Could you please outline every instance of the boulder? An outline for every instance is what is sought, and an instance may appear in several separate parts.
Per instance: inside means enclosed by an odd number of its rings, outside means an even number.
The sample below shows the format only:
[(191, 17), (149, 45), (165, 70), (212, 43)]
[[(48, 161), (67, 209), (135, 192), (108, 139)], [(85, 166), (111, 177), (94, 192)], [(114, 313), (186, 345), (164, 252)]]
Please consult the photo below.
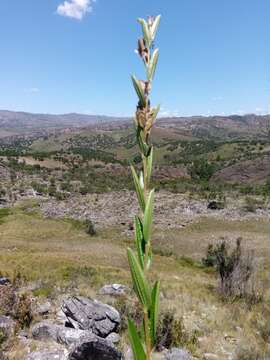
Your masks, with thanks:
[(90, 341), (83, 341), (76, 344), (71, 351), (68, 357), (68, 360), (119, 360), (123, 359), (122, 355), (113, 345), (109, 343), (106, 340), (98, 338), (100, 339), (94, 339)]
[(59, 326), (58, 328), (57, 337), (57, 341), (61, 344), (68, 346), (68, 347), (82, 341), (92, 341), (98, 339), (98, 337), (90, 331), (88, 330), (83, 330), (71, 328), (63, 327)]
[(120, 316), (117, 310), (110, 306), (99, 301), (85, 298), (83, 297), (71, 297), (63, 301), (62, 310), (66, 317), (66, 326), (72, 327), (76, 329), (91, 330), (95, 334), (103, 338), (107, 337), (111, 332), (117, 332), (120, 322)]
[(110, 285), (105, 285), (100, 289), (99, 293), (102, 295), (109, 295), (116, 296), (123, 295), (127, 292), (128, 288), (127, 286), (119, 284), (108, 284)]
[(0, 285), (5, 285), (10, 284), (10, 280), (8, 278), (4, 277), (0, 277)]
[(61, 325), (57, 325), (49, 321), (41, 321), (33, 326), (32, 331), (33, 338), (36, 340), (52, 340), (60, 344), (68, 346), (72, 345), (80, 341), (85, 340), (91, 340), (98, 337), (89, 330), (83, 330), (71, 328), (66, 327)]
[[(57, 325), (49, 321), (43, 321), (34, 325), (32, 329), (32, 335), (35, 340), (48, 341), (54, 341), (62, 345), (69, 347), (75, 344), (80, 342), (93, 341), (104, 340), (89, 330), (85, 330), (72, 328), (61, 325)], [(113, 343), (119, 341), (118, 334), (112, 333), (106, 338), (107, 342)]]
[(60, 326), (62, 329), (62, 326), (56, 325), (53, 323), (49, 321), (43, 321), (36, 324), (32, 327), (32, 335), (34, 339), (39, 340), (52, 340), (57, 341), (58, 339), (58, 333)]
[(31, 353), (27, 356), (26, 360), (66, 360), (67, 358), (66, 353), (65, 355), (64, 351), (37, 351), (32, 353)]
[(182, 349), (177, 348), (173, 348), (168, 352), (166, 353), (164, 359), (167, 360), (194, 360), (194, 358), (186, 351)]
[(38, 304), (36, 307), (35, 312), (39, 315), (43, 316), (48, 314), (50, 312), (51, 308), (51, 304), (48, 302), (46, 302), (42, 304)]
[(109, 334), (106, 338), (106, 340), (114, 344), (119, 342), (120, 340), (120, 335), (116, 333), (113, 333)]

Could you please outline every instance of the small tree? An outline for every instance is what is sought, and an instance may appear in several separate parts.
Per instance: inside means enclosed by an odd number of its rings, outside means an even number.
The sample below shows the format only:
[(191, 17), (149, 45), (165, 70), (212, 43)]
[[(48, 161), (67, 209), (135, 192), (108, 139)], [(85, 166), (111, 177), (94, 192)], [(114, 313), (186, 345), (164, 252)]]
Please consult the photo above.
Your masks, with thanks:
[(139, 331), (133, 322), (130, 318), (128, 324), (129, 335), (135, 360), (150, 360), (155, 343), (158, 316), (159, 302), (159, 294), (160, 282), (156, 280), (155, 284), (151, 284), (148, 278), (148, 273), (152, 262), (151, 233), (154, 193), (154, 189), (150, 190), (150, 182), (152, 170), (153, 154), (153, 146), (149, 143), (150, 132), (159, 111), (159, 106), (155, 108), (151, 108), (149, 97), (155, 72), (159, 54), (159, 50), (154, 48), (154, 41), (160, 21), (160, 16), (155, 18), (150, 16), (147, 20), (139, 19), (138, 20), (142, 27), (143, 36), (138, 41), (138, 53), (142, 60), (145, 66), (147, 76), (147, 80), (137, 80), (135, 76), (132, 76), (133, 85), (139, 99), (135, 116), (136, 137), (142, 160), (142, 169), (138, 175), (133, 165), (131, 167), (134, 183), (141, 212), (140, 216), (135, 216), (135, 240), (137, 255), (128, 247), (127, 254), (134, 288), (143, 312), (143, 326)]

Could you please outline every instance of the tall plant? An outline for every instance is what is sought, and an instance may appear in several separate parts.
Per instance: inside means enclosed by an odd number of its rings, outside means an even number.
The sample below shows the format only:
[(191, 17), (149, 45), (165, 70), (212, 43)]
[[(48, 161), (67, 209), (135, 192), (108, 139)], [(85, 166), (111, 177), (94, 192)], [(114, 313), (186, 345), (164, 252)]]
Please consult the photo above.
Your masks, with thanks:
[(135, 121), (136, 137), (142, 160), (142, 170), (138, 173), (132, 165), (131, 167), (132, 175), (141, 212), (141, 214), (135, 217), (135, 235), (136, 253), (129, 248), (127, 250), (130, 269), (134, 288), (143, 312), (143, 324), (139, 330), (131, 319), (128, 324), (129, 335), (133, 352), (134, 360), (150, 360), (155, 343), (159, 306), (159, 296), (160, 282), (156, 281), (153, 285), (149, 279), (148, 273), (152, 263), (151, 233), (153, 212), (154, 189), (150, 189), (150, 182), (152, 170), (153, 158), (153, 147), (150, 143), (150, 133), (159, 111), (160, 107), (152, 108), (149, 99), (160, 50), (154, 48), (154, 42), (160, 21), (160, 15), (156, 17), (150, 17), (146, 20), (140, 18), (138, 21), (141, 25), (142, 29), (142, 36), (138, 41), (138, 53), (142, 60), (146, 70), (146, 80), (139, 80), (134, 76), (132, 76), (133, 85), (139, 99), (135, 116)]

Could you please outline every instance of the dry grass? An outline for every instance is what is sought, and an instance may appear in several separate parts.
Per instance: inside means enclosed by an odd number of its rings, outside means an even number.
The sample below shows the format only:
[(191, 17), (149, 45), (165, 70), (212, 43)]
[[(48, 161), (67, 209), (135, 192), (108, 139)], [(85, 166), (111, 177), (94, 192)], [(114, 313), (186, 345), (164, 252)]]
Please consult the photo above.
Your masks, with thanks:
[[(225, 221), (204, 218), (179, 230), (165, 230), (156, 229), (154, 236), (154, 247), (159, 250), (154, 262), (153, 278), (160, 277), (162, 281), (162, 309), (175, 309), (175, 314), (183, 319), (186, 331), (197, 335), (198, 343), (191, 350), (202, 360), (204, 353), (215, 353), (219, 359), (226, 359), (238, 348), (247, 344), (252, 344), (269, 354), (267, 339), (268, 330), (262, 321), (266, 318), (270, 319), (269, 294), (266, 293), (264, 303), (258, 304), (250, 309), (243, 302), (223, 303), (219, 298), (215, 290), (216, 282), (215, 274), (207, 271), (198, 265), (198, 261), (203, 256), (209, 242), (223, 236), (233, 239), (240, 236), (243, 238), (243, 244), (256, 249), (257, 256), (262, 259), (264, 264), (261, 277), (266, 279), (266, 284), (269, 289), (269, 281), (266, 271), (269, 267), (269, 238), (270, 224), (264, 221)], [(114, 282), (130, 283), (130, 277), (126, 260), (126, 244), (133, 244), (132, 240), (115, 228), (101, 229), (96, 236), (90, 237), (78, 221), (45, 219), (37, 212), (26, 212), (27, 205), (14, 209), (11, 213), (2, 218), (0, 226), (0, 271), (10, 276), (19, 270), (28, 281), (43, 280), (44, 286), (35, 295), (51, 296), (56, 286), (64, 290), (68, 287), (85, 295), (94, 295), (103, 283)]]

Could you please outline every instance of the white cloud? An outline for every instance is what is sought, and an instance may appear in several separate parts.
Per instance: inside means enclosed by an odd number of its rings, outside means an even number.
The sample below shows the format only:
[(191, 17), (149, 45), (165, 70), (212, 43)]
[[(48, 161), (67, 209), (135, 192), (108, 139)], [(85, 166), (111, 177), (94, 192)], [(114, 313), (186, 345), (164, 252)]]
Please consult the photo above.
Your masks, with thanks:
[(57, 14), (68, 17), (74, 18), (80, 20), (88, 13), (92, 12), (92, 5), (95, 0), (66, 0), (57, 7)]
[(39, 93), (40, 91), (40, 89), (36, 87), (32, 87), (30, 88), (26, 88), (25, 87), (24, 92), (29, 93)]
[(181, 115), (180, 111), (177, 108), (176, 110), (172, 110), (166, 109), (162, 107), (160, 110), (159, 117), (180, 117)]

